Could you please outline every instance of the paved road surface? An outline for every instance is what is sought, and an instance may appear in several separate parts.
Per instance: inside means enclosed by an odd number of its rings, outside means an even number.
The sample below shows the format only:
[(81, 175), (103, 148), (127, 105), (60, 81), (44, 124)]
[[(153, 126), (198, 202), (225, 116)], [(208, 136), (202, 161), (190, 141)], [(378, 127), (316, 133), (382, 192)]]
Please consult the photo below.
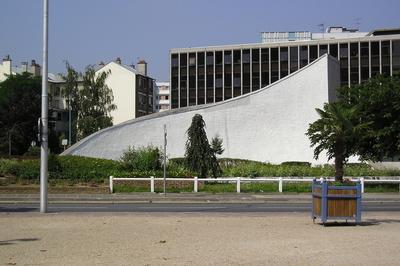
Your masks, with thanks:
[[(226, 203), (139, 203), (80, 203), (61, 203), (49, 204), (48, 212), (215, 212), (228, 213), (263, 212), (309, 212), (311, 207), (309, 203), (297, 203), (290, 202), (286, 203), (256, 203), (248, 204)], [(391, 211), (400, 212), (400, 202), (363, 202), (363, 211)], [(0, 204), (0, 212), (39, 212), (39, 204)]]

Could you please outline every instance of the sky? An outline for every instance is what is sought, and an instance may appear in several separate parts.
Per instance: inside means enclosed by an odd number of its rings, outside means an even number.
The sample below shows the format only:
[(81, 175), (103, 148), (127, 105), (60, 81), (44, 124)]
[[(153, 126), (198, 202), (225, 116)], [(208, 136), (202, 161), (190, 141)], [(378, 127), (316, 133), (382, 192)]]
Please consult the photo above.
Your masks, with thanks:
[[(83, 71), (87, 65), (110, 61), (120, 57), (125, 64), (135, 63), (140, 59), (145, 59), (148, 63), (149, 75), (159, 81), (169, 81), (169, 49), (176, 48), (251, 43), (259, 42), (261, 31), (304, 31), (319, 32), (321, 22), (326, 26), (359, 27), (361, 31), (369, 31), (373, 29), (400, 27), (400, 0), (346, 0), (304, 0), (294, 1), (282, 0), (278, 1), (258, 0), (138, 0), (49, 0), (49, 73), (64, 73), (66, 60), (79, 71)], [(0, 0), (0, 57), (10, 54), (14, 65), (33, 59), (42, 65), (43, 0)]]

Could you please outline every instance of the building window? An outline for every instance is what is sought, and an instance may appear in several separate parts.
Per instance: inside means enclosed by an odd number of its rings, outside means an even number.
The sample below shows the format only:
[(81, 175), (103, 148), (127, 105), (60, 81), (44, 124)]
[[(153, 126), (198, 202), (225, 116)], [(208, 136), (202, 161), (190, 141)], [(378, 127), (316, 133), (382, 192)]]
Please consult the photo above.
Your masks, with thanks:
[(346, 43), (342, 43), (341, 42), (339, 52), (340, 50), (340, 69), (341, 85), (348, 85), (349, 76), (348, 75), (348, 44)]
[(382, 74), (386, 75), (390, 75), (390, 41), (381, 41), (381, 57), (382, 63), (381, 61), (382, 67)]
[(290, 47), (290, 73), (292, 73), (298, 70), (298, 46), (293, 46), (295, 47)]
[(189, 105), (192, 106), (192, 105), (196, 105), (196, 54), (194, 53), (190, 53), (189, 56)]
[(278, 48), (271, 48), (271, 84), (279, 79), (279, 53)]
[(171, 98), (172, 96), (171, 103), (171, 107), (173, 108), (177, 108), (179, 107), (178, 100), (179, 93), (178, 90), (179, 90), (178, 85), (179, 69), (178, 60), (178, 54), (171, 54)]
[(300, 68), (301, 68), (307, 65), (308, 63), (308, 47), (306, 46), (300, 46)]
[(309, 61), (310, 63), (317, 59), (318, 57), (318, 49), (317, 45), (310, 45), (309, 48), (309, 54), (310, 58)]
[(319, 45), (319, 56), (322, 56), (328, 52), (328, 45), (324, 44), (326, 45)]
[(224, 94), (225, 100), (228, 99), (232, 98), (232, 52), (230, 51), (224, 51)]
[(269, 49), (267, 48), (263, 49), (261, 49), (261, 83), (262, 83), (261, 87), (264, 87), (270, 84), (269, 75)]
[(197, 55), (198, 62), (197, 77), (198, 94), (197, 98), (198, 103), (196, 104), (204, 104), (205, 102), (205, 53), (203, 52), (198, 52)]
[(252, 49), (252, 91), (258, 90), (260, 87), (260, 50), (258, 49)]
[(393, 73), (399, 71), (400, 71), (400, 40), (393, 40), (392, 43), (392, 64), (393, 70), (392, 68)]
[(329, 51), (330, 55), (337, 59), (338, 59), (338, 44), (336, 43), (334, 44), (329, 44)]
[(250, 91), (250, 50), (247, 49), (242, 51), (242, 67), (243, 75), (242, 73), (243, 83), (243, 94), (249, 93)]
[(280, 47), (280, 78), (282, 78), (288, 75), (288, 47)]
[(212, 52), (207, 52), (206, 55), (206, 103), (213, 103), (214, 101), (214, 53)]
[(240, 96), (241, 94), (241, 51), (239, 50), (234, 50), (233, 53), (234, 64), (233, 73), (234, 77), (233, 78), (234, 96), (235, 97)]
[(181, 55), (180, 53), (180, 107), (186, 107), (187, 105), (187, 97), (188, 99), (187, 90), (187, 85), (188, 87), (187, 80), (188, 75), (187, 66), (187, 55), (186, 53), (182, 53)]
[(221, 51), (216, 51), (215, 54), (215, 97), (215, 101), (218, 102), (223, 100), (223, 94), (222, 90), (223, 90), (222, 86), (223, 78), (223, 68), (222, 64), (223, 58), (223, 52)]
[(361, 77), (361, 81), (367, 81), (369, 78), (369, 43), (367, 42), (361, 42), (360, 45), (360, 53)]
[(359, 82), (359, 58), (358, 47), (358, 43), (351, 43), (350, 46), (350, 83), (353, 84), (358, 84)]
[(371, 42), (371, 77), (372, 77), (380, 73), (380, 69), (379, 46), (379, 42)]

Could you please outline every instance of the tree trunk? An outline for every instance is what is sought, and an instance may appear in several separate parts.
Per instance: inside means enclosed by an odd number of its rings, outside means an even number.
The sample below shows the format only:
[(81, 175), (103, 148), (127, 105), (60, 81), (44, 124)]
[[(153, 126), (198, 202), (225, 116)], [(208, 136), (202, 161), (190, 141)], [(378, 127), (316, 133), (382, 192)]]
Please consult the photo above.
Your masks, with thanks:
[(337, 141), (335, 151), (335, 181), (339, 182), (343, 182), (344, 169), (344, 157), (343, 152), (344, 154), (342, 142), (341, 141)]

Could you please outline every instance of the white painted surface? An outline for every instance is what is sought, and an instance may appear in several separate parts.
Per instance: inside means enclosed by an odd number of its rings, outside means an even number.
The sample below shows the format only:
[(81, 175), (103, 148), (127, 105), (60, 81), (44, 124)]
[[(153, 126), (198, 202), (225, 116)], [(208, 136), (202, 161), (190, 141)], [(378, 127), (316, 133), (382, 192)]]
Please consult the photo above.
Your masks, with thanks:
[(114, 98), (114, 102), (117, 106), (117, 109), (111, 112), (111, 116), (113, 117), (113, 124), (115, 125), (135, 118), (135, 107), (136, 101), (135, 97), (136, 85), (136, 75), (130, 71), (126, 68), (120, 65), (115, 62), (110, 62), (98, 71), (95, 73), (97, 74), (101, 72), (111, 70), (111, 74), (107, 77), (106, 82), (107, 86), (112, 90)]
[(8, 75), (11, 75), (12, 73), (12, 69), (11, 62), (13, 61), (9, 60), (3, 60), (0, 64), (0, 82), (1, 82), (7, 79)]
[(129, 145), (140, 146), (152, 145), (162, 147), (163, 141), (163, 124), (167, 124), (168, 138), (167, 154), (169, 158), (184, 156), (185, 144), (187, 138), (186, 131), (190, 125), (192, 117), (197, 113), (202, 115), (206, 123), (206, 129), (209, 140), (217, 134), (222, 137), (225, 150), (222, 157), (247, 159), (275, 163), (280, 163), (286, 161), (306, 161), (314, 163), (327, 163), (326, 157), (322, 155), (318, 161), (314, 160), (309, 140), (305, 135), (310, 123), (319, 118), (314, 108), (321, 108), (323, 104), (334, 98), (334, 91), (339, 85), (339, 66), (337, 60), (329, 56), (325, 55), (298, 71), (258, 91), (251, 93), (223, 102), (218, 103), (172, 110), (135, 119), (100, 131), (79, 142), (63, 153), (65, 154), (114, 159), (119, 159), (123, 152)]

